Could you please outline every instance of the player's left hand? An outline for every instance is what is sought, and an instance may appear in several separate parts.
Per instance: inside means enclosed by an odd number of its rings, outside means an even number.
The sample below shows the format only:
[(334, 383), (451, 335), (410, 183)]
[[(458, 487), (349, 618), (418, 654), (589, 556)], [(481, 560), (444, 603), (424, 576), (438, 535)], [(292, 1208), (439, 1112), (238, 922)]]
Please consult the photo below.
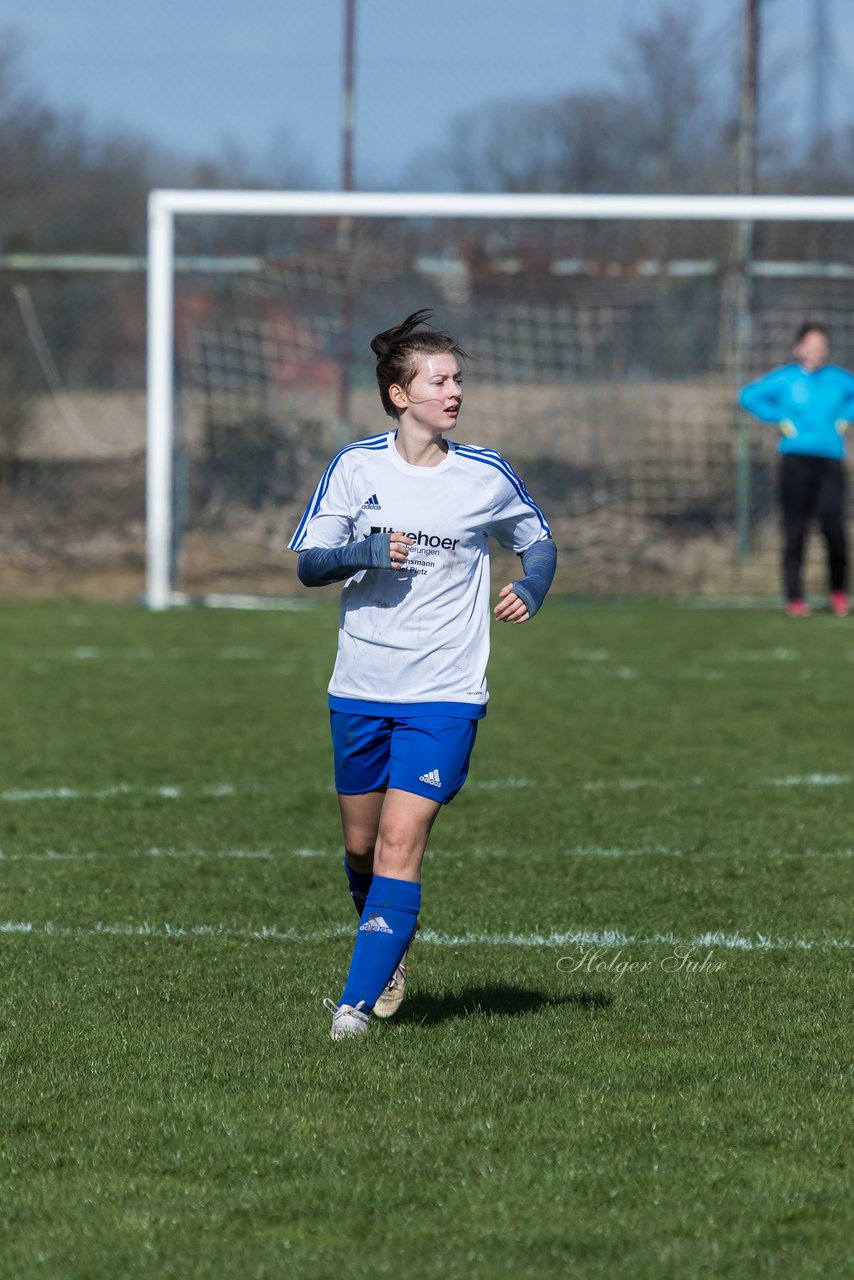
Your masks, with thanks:
[(514, 593), (512, 582), (501, 588), (499, 592), (499, 603), (495, 606), (494, 615), (497, 621), (517, 623), (523, 623), (530, 619), (527, 606), (521, 598)]

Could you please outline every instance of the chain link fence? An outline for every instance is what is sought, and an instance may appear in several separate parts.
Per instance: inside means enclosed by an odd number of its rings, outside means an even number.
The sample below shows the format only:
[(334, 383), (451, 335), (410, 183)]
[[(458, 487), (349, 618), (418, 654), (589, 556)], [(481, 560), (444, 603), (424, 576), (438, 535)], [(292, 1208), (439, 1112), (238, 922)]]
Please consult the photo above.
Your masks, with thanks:
[[(811, 251), (811, 259), (757, 258), (751, 279), (749, 344), (733, 348), (732, 278), (725, 227), (537, 226), (387, 222), (349, 229), (342, 253), (341, 228), (319, 218), (255, 225), (223, 220), (215, 232), (221, 268), (211, 269), (209, 224), (182, 226), (176, 304), (177, 450), (175, 460), (175, 585), (192, 597), (221, 592), (278, 596), (298, 589), (285, 542), (327, 458), (344, 442), (390, 427), (378, 401), (369, 344), (372, 334), (425, 305), (472, 355), (458, 436), (505, 452), (550, 517), (561, 552), (557, 590), (593, 595), (774, 595), (779, 588), (775, 429), (748, 421), (735, 406), (738, 383), (787, 360), (794, 331), (805, 317), (829, 324), (837, 363), (854, 362), (849, 227), (768, 227), (758, 237), (759, 252)], [(0, 410), (0, 588), (6, 595), (80, 593), (130, 599), (144, 592), (145, 404), (145, 276), (138, 270), (20, 275), (4, 293), (0, 314), (6, 375)], [(822, 552), (814, 539), (807, 573), (810, 590), (823, 588)], [(698, 257), (700, 248), (720, 250), (721, 257)], [(603, 256), (615, 244), (624, 257)]]

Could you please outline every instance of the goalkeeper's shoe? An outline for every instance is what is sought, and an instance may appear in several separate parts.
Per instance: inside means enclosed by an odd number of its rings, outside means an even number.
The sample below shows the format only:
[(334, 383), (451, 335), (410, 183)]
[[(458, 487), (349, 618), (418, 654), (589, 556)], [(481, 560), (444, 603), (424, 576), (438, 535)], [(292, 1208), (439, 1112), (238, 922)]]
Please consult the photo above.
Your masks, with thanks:
[(397, 966), (392, 977), (375, 1003), (373, 1009), (373, 1015), (381, 1019), (387, 1019), (392, 1017), (397, 1013), (404, 998), (406, 982), (406, 962), (402, 960)]
[(812, 610), (809, 604), (804, 600), (800, 598), (796, 598), (788, 601), (786, 607), (786, 612), (789, 617), (810, 617), (812, 614)]
[(349, 1037), (362, 1035), (368, 1032), (371, 1014), (364, 1007), (364, 1001), (360, 1001), (354, 1006), (347, 1004), (337, 1005), (331, 999), (324, 999), (323, 1003), (326, 1009), (333, 1013), (331, 1032), (331, 1040), (337, 1040)]
[(846, 591), (831, 591), (829, 599), (829, 605), (831, 613), (837, 617), (847, 617), (850, 610), (849, 598)]

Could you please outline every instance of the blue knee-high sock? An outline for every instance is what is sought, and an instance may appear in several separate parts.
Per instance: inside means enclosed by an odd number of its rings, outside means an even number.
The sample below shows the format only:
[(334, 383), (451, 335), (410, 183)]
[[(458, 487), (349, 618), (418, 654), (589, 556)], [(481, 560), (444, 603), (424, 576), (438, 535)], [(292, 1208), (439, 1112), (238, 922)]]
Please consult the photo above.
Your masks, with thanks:
[(344, 864), (349, 883), (350, 894), (359, 916), (363, 913), (365, 902), (373, 880), (373, 873), (361, 873), (351, 868), (345, 854)]
[(421, 884), (374, 875), (362, 915), (345, 988), (339, 1003), (355, 1005), (362, 1001), (367, 1009), (372, 1009), (406, 951), (415, 932), (421, 897)]

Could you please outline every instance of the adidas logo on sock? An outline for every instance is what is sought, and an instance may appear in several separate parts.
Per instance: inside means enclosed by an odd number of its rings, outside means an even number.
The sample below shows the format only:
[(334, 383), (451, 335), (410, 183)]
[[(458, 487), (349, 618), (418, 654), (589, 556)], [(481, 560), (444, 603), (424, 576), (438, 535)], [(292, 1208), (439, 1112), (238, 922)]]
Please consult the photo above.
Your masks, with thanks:
[(362, 509), (367, 510), (374, 510), (378, 511), (382, 509), (380, 503), (376, 494), (372, 494), (362, 505)]
[(442, 785), (438, 769), (433, 769), (422, 775), (420, 775), (419, 780), (439, 788)]
[(360, 925), (359, 931), (370, 932), (380, 932), (393, 935), (393, 931), (381, 915), (372, 915), (368, 920)]

